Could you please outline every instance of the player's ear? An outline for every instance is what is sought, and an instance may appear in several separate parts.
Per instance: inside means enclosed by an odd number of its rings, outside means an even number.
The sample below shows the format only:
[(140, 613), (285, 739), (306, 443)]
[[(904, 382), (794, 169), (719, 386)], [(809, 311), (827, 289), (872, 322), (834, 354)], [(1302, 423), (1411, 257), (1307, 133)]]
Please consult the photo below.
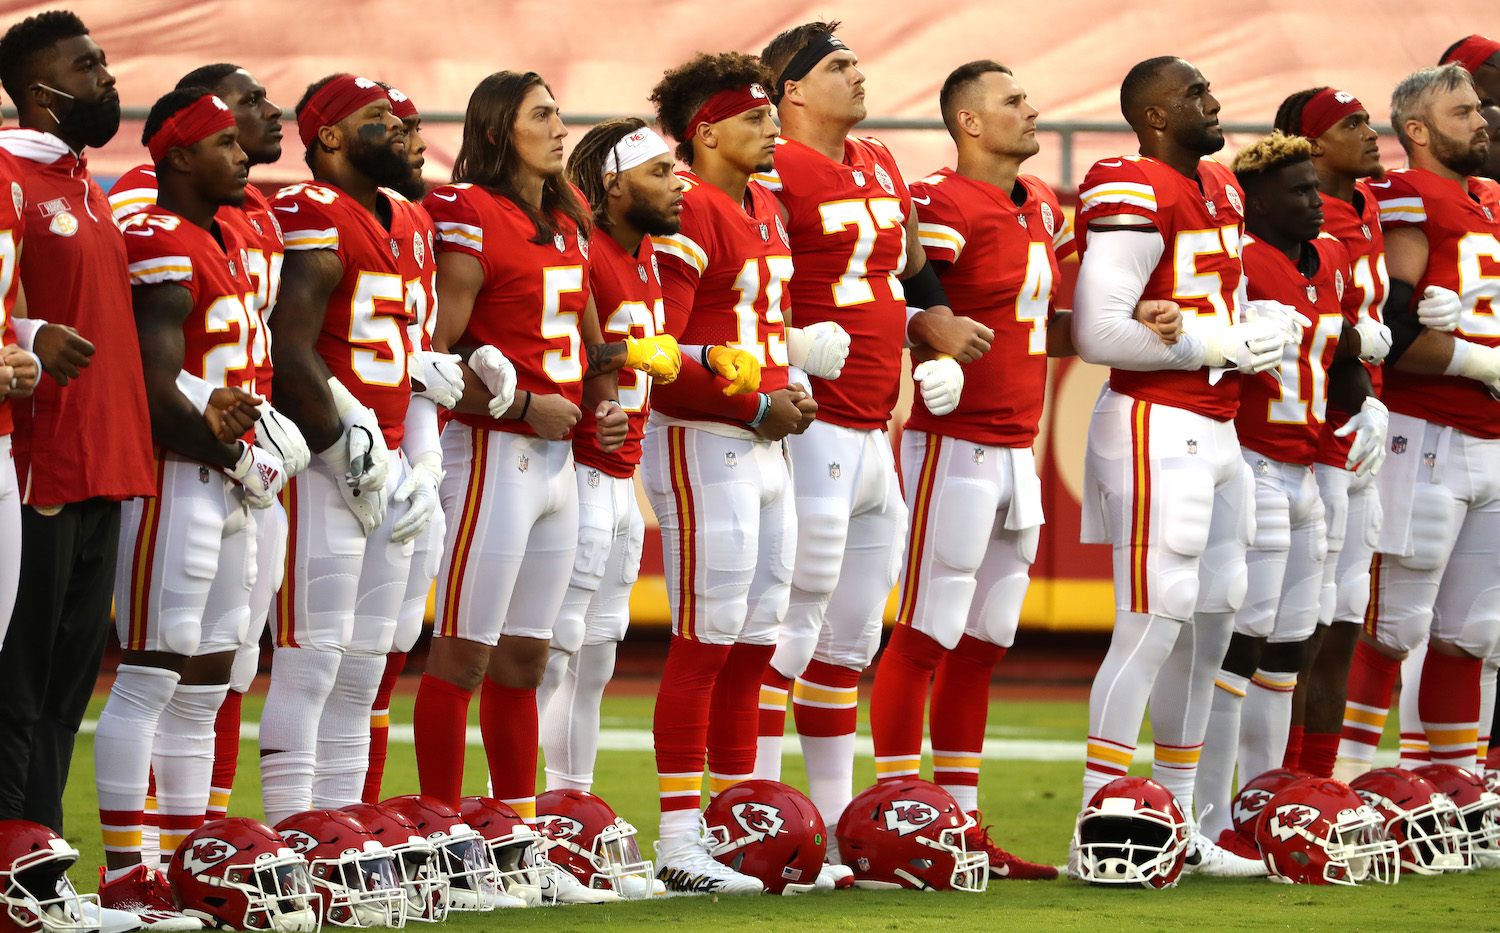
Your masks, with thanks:
[(175, 147), (167, 151), (166, 160), (169, 167), (174, 170), (185, 173), (190, 173), (192, 169), (192, 161), (187, 148), (183, 147)]
[(702, 140), (707, 149), (717, 149), (717, 137), (712, 124), (703, 124), (704, 128), (696, 135), (696, 138)]
[(970, 110), (960, 109), (957, 114), (957, 123), (966, 135), (977, 139), (982, 133), (982, 124), (977, 114)]
[(1321, 142), (1320, 138), (1313, 138), (1309, 140), (1311, 155), (1316, 158), (1326, 155), (1327, 150)]
[(1424, 122), (1414, 119), (1410, 119), (1405, 122), (1404, 128), (1409, 139), (1415, 144), (1424, 146), (1428, 145), (1429, 141), (1428, 127)]
[(1145, 106), (1142, 114), (1142, 118), (1147, 126), (1156, 131), (1163, 131), (1167, 128), (1168, 120), (1165, 109), (1155, 104)]
[(327, 151), (336, 152), (342, 150), (343, 136), (342, 130), (336, 126), (325, 125), (318, 129), (316, 138), (318, 143)]

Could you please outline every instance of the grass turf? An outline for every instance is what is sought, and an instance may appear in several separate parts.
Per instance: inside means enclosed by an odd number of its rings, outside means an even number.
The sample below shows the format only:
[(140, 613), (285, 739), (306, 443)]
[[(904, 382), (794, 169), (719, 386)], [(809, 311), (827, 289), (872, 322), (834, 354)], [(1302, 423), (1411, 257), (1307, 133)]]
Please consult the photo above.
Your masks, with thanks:
[[(680, 897), (596, 907), (454, 915), (448, 926), (456, 930), (566, 931), (649, 927), (689, 933), (701, 931), (797, 929), (798, 933), (1000, 929), (1062, 931), (1168, 930), (1467, 931), (1500, 930), (1500, 872), (1477, 872), (1462, 876), (1406, 877), (1396, 886), (1372, 885), (1356, 889), (1273, 885), (1263, 880), (1229, 880), (1188, 877), (1173, 891), (1097, 889), (1073, 882), (992, 882), (984, 895), (850, 891), (785, 898), (734, 898)], [(1081, 762), (986, 761), (981, 774), (980, 799), (997, 843), (1029, 859), (1062, 864), (1078, 803)], [(654, 769), (649, 751), (604, 751), (596, 769), (596, 787), (640, 832), (642, 850), (649, 855), (657, 829)], [(103, 854), (97, 825), (91, 736), (79, 739), (66, 801), (68, 838), (84, 855), (71, 876), (81, 890), (92, 890)], [(1087, 706), (1079, 702), (1006, 702), (992, 703), (989, 729), (992, 737), (1078, 741), (1086, 732)], [(245, 740), (231, 810), (232, 815), (260, 816), (256, 744)], [(607, 696), (603, 728), (650, 730), (651, 697)], [(393, 743), (385, 783), (386, 794), (416, 791), (417, 781), (412, 745)], [(483, 793), (485, 775), (481, 749), (469, 747), (465, 793)], [(413, 696), (398, 693), (392, 704), (392, 723), (410, 724)], [(785, 773), (788, 782), (805, 789), (800, 756), (787, 755)], [(865, 757), (856, 763), (856, 784), (873, 781), (873, 762)], [(245, 703), (246, 722), (257, 722), (264, 697), (250, 695)], [(90, 706), (89, 718), (96, 718), (103, 703), (101, 696)], [(470, 723), (477, 725), (477, 702)]]

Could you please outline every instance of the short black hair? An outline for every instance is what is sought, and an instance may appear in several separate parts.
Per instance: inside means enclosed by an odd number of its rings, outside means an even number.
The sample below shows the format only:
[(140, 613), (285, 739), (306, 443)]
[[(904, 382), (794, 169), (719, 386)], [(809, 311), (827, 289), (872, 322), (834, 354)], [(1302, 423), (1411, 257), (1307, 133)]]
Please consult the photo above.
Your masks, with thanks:
[(1302, 135), (1302, 116), (1306, 106), (1318, 93), (1328, 89), (1325, 85), (1296, 92), (1286, 98), (1278, 108), (1274, 120), (1274, 129), (1288, 136)]
[[(298, 117), (306, 107), (313, 96), (327, 84), (337, 78), (345, 75), (345, 73), (335, 73), (324, 77), (308, 85), (304, 93), (297, 103), (295, 113)], [(307, 146), (304, 155), (305, 162), (310, 169), (314, 169), (314, 154), (320, 146), (315, 137), (313, 144)]]
[(193, 87), (204, 87), (216, 91), (222, 81), (231, 74), (244, 69), (237, 65), (228, 63), (217, 63), (202, 66), (191, 71), (178, 80), (175, 87), (179, 89)]
[(944, 123), (950, 135), (957, 139), (958, 133), (956, 122), (956, 115), (960, 94), (981, 77), (986, 74), (993, 73), (1014, 74), (1010, 68), (994, 60), (977, 60), (963, 64), (954, 69), (945, 80), (940, 92), (940, 109)]
[(144, 125), (141, 140), (143, 146), (149, 146), (151, 140), (161, 129), (165, 122), (200, 99), (205, 96), (214, 96), (213, 89), (203, 86), (175, 87), (156, 101), (151, 108)]
[(0, 84), (17, 107), (34, 78), (37, 67), (56, 53), (55, 46), (60, 41), (88, 34), (89, 30), (77, 15), (68, 10), (51, 10), (28, 18), (10, 27), (0, 39)]
[(1120, 104), (1122, 114), (1127, 122), (1134, 126), (1136, 122), (1136, 116), (1144, 111), (1149, 102), (1147, 98), (1164, 69), (1169, 65), (1183, 60), (1176, 56), (1158, 56), (1141, 62), (1132, 67), (1122, 82), (1120, 90)]

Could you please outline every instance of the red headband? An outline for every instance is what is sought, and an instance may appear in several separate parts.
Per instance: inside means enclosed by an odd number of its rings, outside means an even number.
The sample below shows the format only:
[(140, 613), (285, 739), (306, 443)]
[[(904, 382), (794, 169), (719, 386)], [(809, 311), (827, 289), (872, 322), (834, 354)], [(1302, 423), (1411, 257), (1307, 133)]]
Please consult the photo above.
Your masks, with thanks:
[(299, 135), (305, 146), (311, 146), (320, 128), (336, 124), (374, 101), (391, 99), (377, 83), (366, 78), (344, 74), (336, 76), (316, 92), (297, 116)]
[(160, 164), (170, 149), (190, 146), (201, 140), (236, 126), (236, 122), (227, 105), (215, 95), (206, 94), (167, 119), (151, 138), (147, 145), (153, 164)]
[(392, 87), (387, 89), (387, 95), (391, 102), (393, 112), (399, 119), (406, 120), (418, 116), (418, 110), (408, 96), (398, 89)]
[(760, 84), (751, 84), (744, 86), (720, 91), (710, 97), (691, 119), (685, 133), (684, 142), (690, 140), (697, 132), (697, 127), (704, 123), (715, 123), (770, 103), (767, 93)]
[(1324, 88), (1312, 97), (1304, 106), (1301, 116), (1301, 135), (1308, 139), (1315, 139), (1353, 113), (1365, 110), (1364, 105), (1350, 93), (1332, 88)]
[(1440, 64), (1458, 63), (1472, 74), (1491, 57), (1500, 50), (1500, 43), (1481, 35), (1474, 34), (1465, 38)]

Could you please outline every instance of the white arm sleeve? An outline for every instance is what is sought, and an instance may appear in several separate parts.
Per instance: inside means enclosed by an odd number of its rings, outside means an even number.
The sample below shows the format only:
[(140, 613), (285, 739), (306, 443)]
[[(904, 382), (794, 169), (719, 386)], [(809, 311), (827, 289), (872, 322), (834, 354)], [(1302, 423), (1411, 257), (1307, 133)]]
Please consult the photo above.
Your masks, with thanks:
[(436, 453), (441, 462), (441, 445), (438, 424), (438, 413), (436, 403), (426, 397), (412, 395), (404, 423), (405, 431), (401, 447), (410, 461), (415, 462), (419, 456), (428, 453)]
[(1126, 370), (1196, 370), (1204, 365), (1205, 347), (1185, 332), (1175, 345), (1164, 345), (1155, 331), (1134, 319), (1137, 304), (1153, 271), (1164, 255), (1165, 245), (1158, 231), (1127, 230), (1089, 231), (1087, 247), (1078, 274), (1072, 319), (1073, 339), (1079, 355), (1084, 361)]

